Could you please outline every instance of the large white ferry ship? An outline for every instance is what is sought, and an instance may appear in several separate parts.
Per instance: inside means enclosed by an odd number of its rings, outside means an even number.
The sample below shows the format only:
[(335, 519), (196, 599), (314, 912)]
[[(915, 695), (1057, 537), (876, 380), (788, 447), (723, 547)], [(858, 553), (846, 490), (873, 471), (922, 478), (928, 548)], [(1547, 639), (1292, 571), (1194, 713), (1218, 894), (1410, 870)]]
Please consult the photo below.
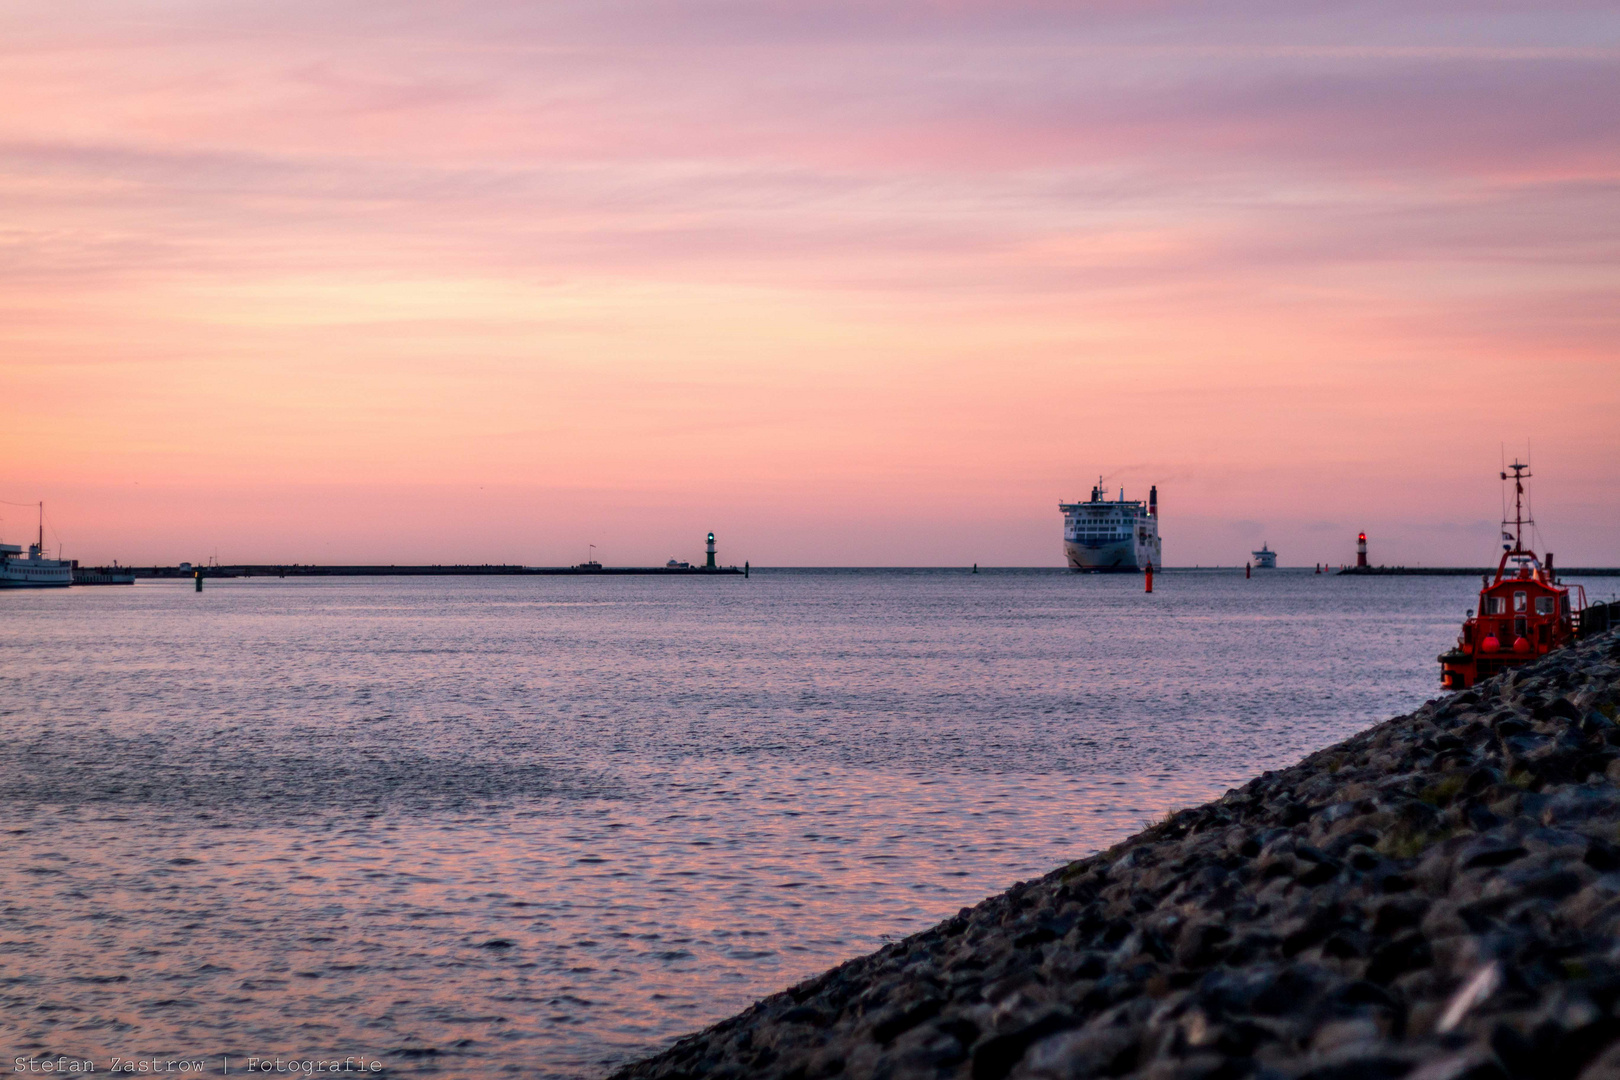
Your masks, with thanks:
[(0, 544), (0, 588), (68, 586), (72, 584), (72, 562), (45, 558), (43, 544), (43, 512), (41, 504), (41, 521), (39, 542), (28, 546), (26, 558), (20, 545)]
[(1125, 500), (1123, 488), (1116, 500), (1107, 500), (1100, 477), (1087, 502), (1059, 503), (1060, 512), (1064, 515), (1064, 549), (1070, 570), (1086, 572), (1137, 572), (1149, 567), (1161, 568), (1161, 543), (1159, 534), (1156, 486), (1151, 488), (1147, 502)]

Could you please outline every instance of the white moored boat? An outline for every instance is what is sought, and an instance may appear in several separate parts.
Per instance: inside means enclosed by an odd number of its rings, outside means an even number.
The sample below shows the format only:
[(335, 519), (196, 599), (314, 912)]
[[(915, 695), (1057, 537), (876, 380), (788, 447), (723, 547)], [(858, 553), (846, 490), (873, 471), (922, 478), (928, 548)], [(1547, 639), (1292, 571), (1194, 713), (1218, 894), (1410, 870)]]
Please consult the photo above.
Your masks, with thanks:
[(43, 512), (41, 503), (41, 522), (38, 542), (28, 547), (26, 557), (20, 545), (0, 544), (0, 588), (60, 587), (72, 585), (72, 565), (69, 561), (45, 558), (43, 544)]
[(1151, 488), (1147, 503), (1125, 500), (1123, 488), (1116, 500), (1107, 500), (1100, 479), (1087, 502), (1059, 503), (1060, 512), (1064, 515), (1064, 548), (1069, 568), (1079, 572), (1134, 572), (1162, 567), (1156, 491), (1156, 486)]

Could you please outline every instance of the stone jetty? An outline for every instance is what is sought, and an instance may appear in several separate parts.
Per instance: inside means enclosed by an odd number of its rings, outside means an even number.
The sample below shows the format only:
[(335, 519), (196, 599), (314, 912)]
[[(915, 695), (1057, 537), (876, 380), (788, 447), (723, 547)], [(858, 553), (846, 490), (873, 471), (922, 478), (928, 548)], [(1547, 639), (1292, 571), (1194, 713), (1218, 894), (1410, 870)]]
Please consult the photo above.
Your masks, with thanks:
[(1195, 809), (1183, 810), (1111, 849), (1017, 886), (921, 933), (808, 980), (615, 1075), (619, 1078), (1034, 1078), (1133, 1077), (1156, 1080), (1373, 1080), (1620, 1079), (1620, 637), (1609, 632), (1466, 692), (1438, 699)]

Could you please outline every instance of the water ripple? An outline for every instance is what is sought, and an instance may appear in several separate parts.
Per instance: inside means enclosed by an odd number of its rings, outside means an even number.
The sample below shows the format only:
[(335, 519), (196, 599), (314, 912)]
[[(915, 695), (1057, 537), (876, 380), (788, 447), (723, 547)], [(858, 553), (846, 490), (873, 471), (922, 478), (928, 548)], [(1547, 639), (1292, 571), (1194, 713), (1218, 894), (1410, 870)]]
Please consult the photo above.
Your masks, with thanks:
[(1246, 582), (1238, 575), (1164, 573), (1150, 598), (1137, 580), (1040, 573), (776, 573), (709, 581), (531, 579), (248, 581), (0, 595), (0, 835), (0, 1025), (21, 1055), (269, 1056), (381, 1058), (392, 1074), (579, 1076), (645, 1052), (826, 966), (926, 926), (993, 891), (1116, 840), (1169, 808), (1196, 802), (1433, 695), (1434, 661), (1470, 600), (1467, 579), (1340, 580), (1285, 572)]

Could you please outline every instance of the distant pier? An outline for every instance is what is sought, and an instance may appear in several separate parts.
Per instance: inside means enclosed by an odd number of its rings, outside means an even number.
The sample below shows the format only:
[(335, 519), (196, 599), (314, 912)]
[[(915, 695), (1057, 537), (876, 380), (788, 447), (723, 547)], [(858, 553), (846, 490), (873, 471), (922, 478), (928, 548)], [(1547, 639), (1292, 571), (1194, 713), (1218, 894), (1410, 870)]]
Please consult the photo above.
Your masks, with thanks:
[(374, 577), (523, 576), (675, 576), (684, 577), (745, 576), (744, 568), (732, 566), (613, 567), (593, 564), (560, 567), (535, 567), (507, 564), (379, 565), (245, 564), (240, 565), (119, 567), (117, 572), (138, 579), (191, 579), (199, 572), (207, 578)]
[[(1346, 566), (1335, 571), (1335, 576), (1454, 576), (1475, 577), (1494, 574), (1497, 568), (1376, 566)], [(1573, 568), (1560, 566), (1557, 572), (1559, 577), (1620, 577), (1620, 568)]]

